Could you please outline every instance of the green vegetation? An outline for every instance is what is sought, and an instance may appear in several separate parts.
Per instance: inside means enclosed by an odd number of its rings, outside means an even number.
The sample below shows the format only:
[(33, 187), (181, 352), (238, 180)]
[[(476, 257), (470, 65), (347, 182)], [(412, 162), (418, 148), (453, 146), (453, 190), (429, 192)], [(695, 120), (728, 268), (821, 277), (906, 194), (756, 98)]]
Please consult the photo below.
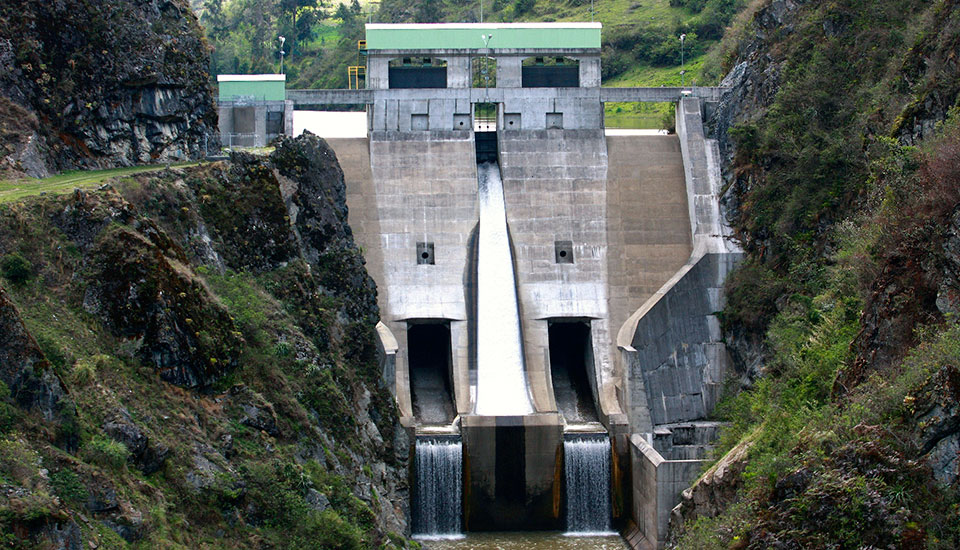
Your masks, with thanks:
[[(67, 171), (61, 174), (45, 178), (27, 178), (12, 180), (0, 180), (0, 203), (18, 201), (28, 197), (43, 194), (50, 194), (67, 193), (77, 188), (88, 189), (102, 184), (110, 179), (157, 171), (167, 168), (167, 165), (147, 165), (100, 170), (75, 170)], [(194, 162), (187, 162), (168, 165), (175, 167), (183, 167), (194, 166), (198, 164)]]
[(126, 447), (123, 443), (102, 436), (96, 435), (85, 443), (81, 450), (82, 455), (86, 460), (98, 465), (110, 468), (117, 469), (121, 468), (125, 465), (129, 453)]
[[(13, 547), (22, 542), (11, 526), (24, 526), (33, 537), (46, 524), (78, 524), (85, 548), (93, 540), (102, 548), (401, 548), (409, 545), (402, 536), (382, 531), (384, 514), (393, 514), (392, 505), (383, 499), (402, 464), (393, 449), (396, 414), (391, 396), (381, 384), (369, 298), (355, 299), (358, 264), (325, 259), (323, 265), (307, 265), (288, 242), (290, 226), (273, 171), (263, 169), (264, 158), (245, 156), (235, 164), (215, 163), (173, 171), (131, 175), (78, 198), (53, 194), (0, 203), (0, 240), (12, 261), (3, 263), (3, 295), (11, 300), (74, 403), (51, 421), (39, 410), (19, 407), (0, 383), (0, 484), (17, 488), (0, 496), (0, 541)], [(165, 331), (162, 342), (183, 358), (205, 353), (229, 343), (237, 357), (235, 366), (209, 365), (223, 376), (204, 389), (178, 387), (162, 380), (138, 337), (125, 337), (142, 312)], [(111, 300), (120, 295), (141, 297), (109, 313)], [(351, 258), (351, 252), (327, 240), (330, 255)], [(94, 295), (94, 289), (119, 284), (128, 291)], [(178, 334), (189, 331), (193, 344), (176, 350)], [(364, 443), (374, 425), (383, 442)], [(323, 230), (344, 231), (332, 216)], [(114, 316), (132, 320), (118, 329), (111, 324)], [(12, 284), (25, 264), (31, 276)], [(202, 247), (215, 247), (216, 256), (198, 254)], [(294, 167), (298, 159), (288, 154), (287, 165)]]
[[(279, 71), (279, 36), (286, 37), (284, 63), (289, 88), (346, 88), (348, 66), (366, 63), (357, 50), (357, 41), (363, 38), (363, 24), (369, 19), (375, 22), (479, 22), (479, 2), (465, 3), (448, 0), (385, 0), (377, 4), (341, 3), (332, 8), (314, 0), (255, 2), (251, 0), (206, 0), (199, 9), (200, 19), (214, 48), (210, 74), (272, 72)], [(594, 3), (594, 13), (588, 0), (549, 1), (545, 0), (487, 0), (484, 7), (484, 21), (600, 21), (603, 25), (603, 79), (607, 86), (671, 86), (680, 84), (681, 49), (678, 37), (685, 33), (686, 83), (713, 84), (720, 79), (713, 62), (710, 72), (704, 68), (705, 53), (717, 44), (730, 21), (746, 5), (746, 0), (614, 0)], [(661, 128), (664, 115), (669, 113), (669, 104), (607, 108), (608, 121), (623, 127)]]
[(364, 9), (357, 0), (347, 3), (338, 3), (332, 10), (329, 4), (316, 0), (204, 0), (198, 11), (201, 22), (214, 49), (211, 56), (211, 75), (230, 73), (247, 74), (280, 72), (280, 35), (285, 38), (283, 49), (284, 72), (287, 76), (287, 86), (291, 88), (347, 88), (347, 66), (362, 64), (358, 60), (357, 42), (363, 38)]
[(32, 275), (32, 266), (28, 260), (18, 253), (11, 253), (0, 258), (0, 273), (11, 282), (15, 284), (21, 284), (27, 281)]
[[(950, 479), (953, 474), (934, 458), (937, 423), (954, 417), (956, 365), (960, 364), (960, 326), (949, 305), (936, 302), (940, 291), (957, 283), (941, 269), (960, 260), (950, 250), (955, 212), (960, 200), (960, 112), (956, 109), (915, 147), (918, 136), (905, 133), (917, 119), (938, 120), (956, 100), (960, 79), (948, 61), (960, 32), (960, 16), (947, 3), (847, 0), (800, 7), (789, 34), (771, 34), (762, 45), (783, 67), (779, 87), (767, 108), (748, 113), (731, 134), (737, 145), (733, 187), (740, 204), (735, 226), (748, 252), (748, 260), (727, 282), (728, 304), (721, 316), (726, 334), (762, 343), (764, 370), (749, 389), (724, 399), (716, 413), (731, 424), (724, 432), (717, 456), (750, 439), (752, 443), (736, 501), (716, 518), (700, 518), (685, 527), (678, 548), (767, 548), (785, 545), (809, 548), (858, 548), (894, 545), (905, 548), (956, 548), (960, 542), (959, 499), (954, 487), (933, 480), (931, 468)], [(725, 40), (717, 55), (729, 66), (737, 42)], [(740, 41), (758, 40), (750, 26), (737, 22)], [(910, 61), (921, 52), (925, 60), (921, 71)]]

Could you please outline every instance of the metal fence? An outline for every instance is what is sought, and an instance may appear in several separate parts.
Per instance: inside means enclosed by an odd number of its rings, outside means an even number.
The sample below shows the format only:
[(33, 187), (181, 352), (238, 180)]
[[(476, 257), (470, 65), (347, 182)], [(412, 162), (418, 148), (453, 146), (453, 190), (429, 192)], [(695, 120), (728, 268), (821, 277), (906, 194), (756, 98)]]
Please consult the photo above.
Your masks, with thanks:
[(271, 133), (265, 135), (253, 133), (212, 133), (204, 135), (201, 145), (203, 153), (205, 157), (218, 157), (226, 155), (231, 151), (264, 147), (268, 146), (281, 134)]

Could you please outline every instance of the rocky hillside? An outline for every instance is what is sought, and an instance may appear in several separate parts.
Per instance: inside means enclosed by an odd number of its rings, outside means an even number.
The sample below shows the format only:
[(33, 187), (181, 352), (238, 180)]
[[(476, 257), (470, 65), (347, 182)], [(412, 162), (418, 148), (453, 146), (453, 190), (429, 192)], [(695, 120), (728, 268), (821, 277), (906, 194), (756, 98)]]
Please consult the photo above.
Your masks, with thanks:
[(225, 162), (116, 180), (97, 190), (0, 205), (0, 528), (4, 547), (97, 548), (405, 548), (407, 435), (398, 425), (392, 397), (381, 381), (375, 330), (378, 315), (375, 290), (347, 225), (343, 177), (331, 148), (310, 134), (281, 142), (269, 158), (238, 154)]
[(720, 405), (720, 415), (729, 422), (720, 450), (730, 452), (685, 495), (685, 503), (676, 511), (678, 548), (959, 548), (960, 413), (958, 402), (960, 259), (960, 60), (960, 4), (955, 0), (892, 0), (872, 1), (761, 0), (748, 11), (739, 34), (725, 38), (733, 44), (726, 84), (731, 87), (710, 123), (726, 160), (727, 210), (749, 258), (731, 278), (723, 317), (726, 339), (741, 372), (730, 388), (743, 390)]
[(39, 176), (70, 168), (100, 168), (201, 157), (217, 126), (207, 70), (209, 54), (202, 32), (186, 0), (153, 0), (131, 3), (112, 0), (66, 1), (11, 0), (0, 3), (0, 170)]

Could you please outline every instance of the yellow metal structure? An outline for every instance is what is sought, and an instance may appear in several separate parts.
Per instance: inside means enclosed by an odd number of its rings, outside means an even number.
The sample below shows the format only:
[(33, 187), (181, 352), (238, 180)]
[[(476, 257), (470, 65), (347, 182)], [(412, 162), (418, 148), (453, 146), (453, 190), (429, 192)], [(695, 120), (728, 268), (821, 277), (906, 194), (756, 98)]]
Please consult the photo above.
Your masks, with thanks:
[(363, 58), (366, 54), (366, 40), (358, 40), (358, 54), (357, 65), (348, 67), (348, 85), (349, 89), (361, 89), (360, 82), (361, 76), (364, 80), (365, 85), (365, 72), (366, 68), (363, 64)]
[(363, 77), (365, 85), (365, 74), (366, 66), (348, 66), (348, 83), (349, 89), (361, 89), (360, 80)]

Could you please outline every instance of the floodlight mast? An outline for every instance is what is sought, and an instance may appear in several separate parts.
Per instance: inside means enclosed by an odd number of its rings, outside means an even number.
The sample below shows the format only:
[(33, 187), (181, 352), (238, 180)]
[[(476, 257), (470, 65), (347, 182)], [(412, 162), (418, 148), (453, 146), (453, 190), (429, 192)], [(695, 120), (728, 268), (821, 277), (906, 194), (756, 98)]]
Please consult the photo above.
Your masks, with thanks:
[(684, 51), (685, 33), (678, 36), (681, 44), (681, 69), (680, 73), (681, 79), (681, 87), (684, 87), (685, 66), (684, 61)]

